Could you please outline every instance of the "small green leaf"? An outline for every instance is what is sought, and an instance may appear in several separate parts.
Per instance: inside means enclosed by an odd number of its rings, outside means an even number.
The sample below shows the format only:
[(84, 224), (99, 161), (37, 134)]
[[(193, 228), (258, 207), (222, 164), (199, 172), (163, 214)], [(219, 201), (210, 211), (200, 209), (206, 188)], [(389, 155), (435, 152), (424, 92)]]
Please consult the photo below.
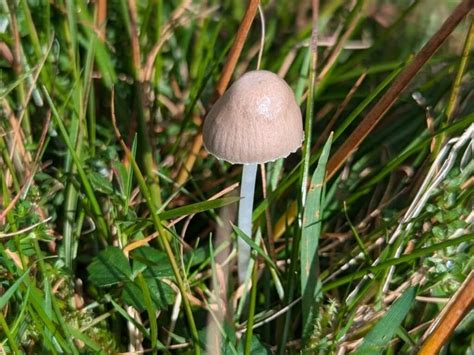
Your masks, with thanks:
[(93, 189), (104, 194), (111, 195), (114, 191), (113, 187), (111, 183), (107, 178), (100, 174), (96, 172), (92, 171), (88, 171), (88, 173), (89, 179)]
[(89, 280), (100, 287), (109, 286), (132, 279), (132, 273), (129, 262), (122, 250), (116, 247), (108, 247), (102, 251), (95, 257), (93, 262), (88, 266)]
[(209, 251), (207, 248), (203, 247), (198, 247), (200, 248), (193, 249), (192, 251), (185, 253), (183, 257), (184, 261), (185, 264), (189, 264), (188, 267), (191, 267), (202, 264), (208, 260), (210, 256)]
[(356, 352), (356, 355), (373, 355), (382, 353), (382, 351), (388, 344), (394, 336), (411, 307), (416, 295), (416, 288), (412, 287), (405, 292), (390, 308), (384, 317), (380, 320), (377, 323), (371, 330), (364, 339), (363, 343), (359, 347)]
[(128, 178), (129, 173), (126, 168), (124, 164), (119, 161), (115, 161), (112, 163), (113, 167), (114, 172), (115, 170), (116, 179), (118, 183), (120, 191), (120, 193), (124, 196), (126, 196), (126, 186)]

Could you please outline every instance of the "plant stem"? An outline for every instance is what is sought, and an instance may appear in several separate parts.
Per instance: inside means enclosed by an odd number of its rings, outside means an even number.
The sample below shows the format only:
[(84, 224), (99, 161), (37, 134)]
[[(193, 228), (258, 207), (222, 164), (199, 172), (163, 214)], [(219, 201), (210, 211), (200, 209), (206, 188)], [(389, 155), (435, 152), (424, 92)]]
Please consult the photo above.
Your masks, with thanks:
[[(257, 164), (244, 164), (243, 167), (240, 194), (240, 198), (238, 216), (238, 226), (247, 236), (252, 237), (252, 215), (254, 195), (257, 168)], [(245, 279), (250, 260), (250, 247), (246, 242), (239, 238), (238, 241), (238, 270), (239, 282), (243, 283)]]

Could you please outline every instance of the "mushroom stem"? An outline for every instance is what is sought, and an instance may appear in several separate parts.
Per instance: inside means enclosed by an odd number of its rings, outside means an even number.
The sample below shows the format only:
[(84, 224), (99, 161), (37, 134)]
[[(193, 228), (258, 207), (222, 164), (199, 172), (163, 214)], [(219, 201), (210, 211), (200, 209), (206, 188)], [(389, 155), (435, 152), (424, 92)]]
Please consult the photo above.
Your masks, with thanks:
[[(247, 236), (252, 237), (252, 217), (254, 194), (257, 168), (257, 164), (244, 164), (243, 167), (240, 194), (240, 198), (238, 216), (238, 226)], [(238, 272), (239, 282), (243, 283), (245, 280), (250, 260), (250, 246), (243, 240), (239, 238), (238, 241)]]

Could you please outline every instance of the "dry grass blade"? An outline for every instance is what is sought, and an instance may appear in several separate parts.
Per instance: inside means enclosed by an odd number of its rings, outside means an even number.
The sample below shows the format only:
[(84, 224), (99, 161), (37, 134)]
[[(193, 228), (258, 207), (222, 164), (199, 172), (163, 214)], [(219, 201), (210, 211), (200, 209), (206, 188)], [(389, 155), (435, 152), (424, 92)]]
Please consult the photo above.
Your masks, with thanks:
[(237, 62), (244, 45), (245, 41), (247, 37), (254, 18), (255, 18), (259, 3), (259, 0), (250, 0), (249, 2), (243, 19), (236, 35), (235, 40), (229, 54), (228, 59), (222, 71), (221, 77), (216, 86), (215, 92), (217, 97), (216, 96), (215, 101), (218, 97), (222, 96), (228, 85)]
[[(229, 53), (227, 61), (224, 66), (219, 80), (215, 88), (214, 101), (222, 96), (228, 85), (242, 50), (258, 8), (259, 0), (249, 0), (249, 2), (244, 16), (235, 37), (233, 45)], [(194, 164), (196, 157), (201, 149), (203, 142), (201, 133), (198, 133), (195, 137), (192, 145), (192, 149), (188, 156), (179, 173), (177, 179), (177, 184), (181, 185), (185, 183)]]
[(44, 146), (50, 122), (50, 115), (48, 115), (44, 126), (42, 132), (41, 137), (39, 141), (40, 143), (38, 147), (34, 162), (32, 167), (27, 178), (26, 179), (26, 183), (22, 186), (20, 190), (0, 214), (0, 222), (4, 221), (4, 220), (11, 209), (13, 209), (24, 193), (27, 188), (31, 185), (35, 174), (40, 164), (40, 159)]
[[(451, 33), (471, 9), (474, 5), (474, 1), (470, 0), (465, 0), (457, 7), (440, 28), (416, 56), (377, 103), (369, 112), (359, 125), (331, 158), (328, 163), (328, 179), (334, 176), (338, 170), (351, 154), (364, 140), (380, 121), (386, 113), (395, 102), (400, 93), (405, 89), (412, 79)], [(295, 218), (296, 204), (292, 203), (286, 214), (280, 218), (275, 228), (275, 239), (278, 239), (283, 233), (287, 224), (292, 224)], [(349, 93), (348, 97), (352, 94), (352, 90), (357, 87), (358, 81), (365, 76), (361, 76)]]
[(137, 8), (135, 0), (128, 0), (129, 12), (131, 28), (131, 37), (132, 61), (135, 72), (135, 75), (140, 81), (142, 76), (141, 69), (141, 59), (139, 39), (138, 31), (137, 18)]
[(359, 125), (350, 136), (336, 152), (329, 161), (328, 166), (328, 178), (331, 178), (354, 151), (364, 140), (375, 127), (395, 102), (397, 98), (423, 66), (431, 57), (462, 20), (474, 6), (474, 0), (463, 0), (446, 20), (441, 27), (431, 38), (401, 74), (373, 108), (369, 112)]
[(27, 227), (17, 231), (10, 233), (1, 233), (0, 231), (0, 239), (5, 238), (7, 238), (19, 235), (30, 231), (34, 229), (40, 225), (48, 223), (48, 222), (53, 218), (49, 217), (48, 218), (44, 220)]
[(97, 3), (96, 21), (96, 25), (98, 33), (98, 35), (101, 41), (105, 42), (106, 38), (106, 30), (105, 26), (107, 17), (107, 0), (98, 0)]
[(315, 153), (320, 146), (326, 141), (335, 124), (337, 120), (350, 102), (352, 98), (366, 77), (368, 73), (365, 71), (356, 81), (342, 102), (333, 116), (327, 124), (323, 132), (318, 139), (317, 143), (315, 145), (312, 150), (312, 153)]
[(426, 339), (423, 344), (418, 354), (421, 355), (437, 354), (463, 318), (472, 308), (474, 303), (474, 270), (470, 274), (466, 279), (463, 284), (451, 299), (426, 332), (423, 338)]

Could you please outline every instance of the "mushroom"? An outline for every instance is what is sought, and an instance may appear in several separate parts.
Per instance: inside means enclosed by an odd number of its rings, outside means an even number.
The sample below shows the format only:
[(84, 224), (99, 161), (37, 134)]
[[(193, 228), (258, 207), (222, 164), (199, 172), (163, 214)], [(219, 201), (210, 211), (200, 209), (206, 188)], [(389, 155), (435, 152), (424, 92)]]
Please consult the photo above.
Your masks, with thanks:
[[(245, 234), (251, 237), (252, 233), (252, 212), (257, 165), (283, 158), (294, 152), (301, 146), (304, 136), (301, 113), (293, 92), (286, 82), (275, 74), (264, 70), (249, 71), (235, 82), (213, 106), (204, 123), (203, 132), (204, 145), (208, 152), (220, 159), (235, 164), (243, 164), (242, 179), (240, 193), (240, 201), (238, 215), (238, 226)], [(238, 274), (240, 283), (244, 283), (250, 259), (250, 247), (239, 238), (238, 247)]]

